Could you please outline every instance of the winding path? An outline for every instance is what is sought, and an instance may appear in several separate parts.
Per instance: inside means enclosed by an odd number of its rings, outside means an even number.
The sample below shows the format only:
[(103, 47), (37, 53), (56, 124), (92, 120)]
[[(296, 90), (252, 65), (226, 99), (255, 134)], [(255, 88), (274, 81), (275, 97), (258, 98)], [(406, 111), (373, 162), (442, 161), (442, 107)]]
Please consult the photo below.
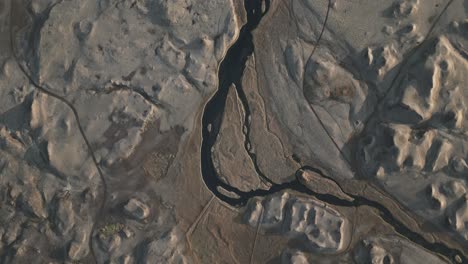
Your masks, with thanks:
[[(72, 111), (75, 120), (80, 133), (86, 145), (89, 155), (90, 155), (100, 177), (102, 189), (102, 198), (98, 204), (98, 208), (96, 211), (95, 219), (92, 223), (91, 230), (89, 236), (89, 246), (94, 263), (98, 263), (96, 255), (92, 244), (93, 242), (93, 235), (96, 229), (97, 218), (103, 211), (107, 198), (107, 187), (106, 180), (95, 155), (92, 147), (85, 133), (77, 111), (73, 104), (64, 97), (56, 93), (35, 81), (32, 76), (28, 71), (27, 67), (22, 64), (15, 47), (12, 19), (12, 13), (13, 4), (10, 3), (10, 33), (10, 48), (15, 61), (22, 73), (34, 87), (36, 89), (41, 93), (45, 94), (62, 102)], [(51, 11), (57, 4), (62, 3), (59, 0), (58, 2), (49, 6), (43, 13), (43, 18), (44, 22), (48, 17)]]

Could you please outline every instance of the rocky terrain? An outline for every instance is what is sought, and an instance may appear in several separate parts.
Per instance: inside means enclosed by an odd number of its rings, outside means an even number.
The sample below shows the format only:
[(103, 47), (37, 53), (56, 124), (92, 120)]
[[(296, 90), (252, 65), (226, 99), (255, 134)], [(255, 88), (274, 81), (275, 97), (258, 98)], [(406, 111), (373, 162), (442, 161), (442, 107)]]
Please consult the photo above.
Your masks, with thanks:
[(468, 19), (468, 2), (463, 0), (386, 0), (378, 1), (244, 0), (0, 0), (0, 263), (417, 263), (468, 263), (468, 116)]
[(342, 250), (349, 237), (349, 229), (347, 220), (338, 212), (314, 201), (309, 201), (305, 199), (296, 197), (292, 197), (287, 193), (264, 198), (263, 202), (257, 201), (252, 202), (245, 217), (248, 224), (254, 227), (257, 226), (262, 229), (266, 229), (270, 232), (276, 232), (294, 237), (302, 237), (304, 246), (312, 251), (326, 251), (333, 252)]

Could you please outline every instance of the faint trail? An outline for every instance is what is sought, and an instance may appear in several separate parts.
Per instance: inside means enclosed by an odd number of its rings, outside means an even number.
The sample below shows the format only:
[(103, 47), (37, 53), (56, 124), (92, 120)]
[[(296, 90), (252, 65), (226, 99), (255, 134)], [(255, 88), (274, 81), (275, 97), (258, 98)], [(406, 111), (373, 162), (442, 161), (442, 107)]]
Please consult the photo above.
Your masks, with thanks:
[[(103, 189), (103, 197), (99, 206), (99, 208), (96, 214), (96, 217), (102, 212), (106, 202), (107, 196), (107, 186), (105, 178), (101, 169), (98, 163), (92, 147), (86, 135), (82, 126), (76, 109), (71, 102), (62, 96), (57, 94), (41, 85), (34, 80), (23, 65), (20, 63), (20, 59), (15, 48), (12, 19), (13, 15), (13, 4), (10, 3), (9, 32), (10, 36), (10, 48), (15, 61), (21, 71), (31, 84), (40, 92), (59, 100), (64, 103), (67, 107), (71, 109), (76, 122), (80, 133), (87, 147), (88, 151), (99, 174)], [(92, 244), (92, 240), (93, 234), (95, 230), (97, 221), (93, 221), (91, 232), (89, 236), (89, 247), (95, 263), (98, 263)], [(48, 15), (55, 6), (62, 2), (60, 1), (56, 3), (51, 5), (44, 11)], [(11, 0), (12, 3), (15, 0)]]
[(259, 218), (257, 224), (256, 231), (253, 244), (249, 263), (252, 264), (254, 259), (255, 252), (257, 240), (258, 240), (258, 236), (261, 224), (261, 223), (263, 220), (263, 216), (264, 210), (263, 205), (262, 207)]
[(328, 0), (328, 4), (326, 13), (324, 21), (319, 35), (317, 39), (316, 44), (313, 48), (313, 49), (307, 60), (308, 63), (314, 54), (317, 48), (318, 47), (324, 33), (331, 9), (332, 4), (331, 1), (332, 0)]
[(186, 234), (187, 240), (188, 240), (196, 228), (198, 224), (201, 219), (206, 213), (210, 207), (216, 196), (213, 194), (211, 198), (204, 207), (196, 219), (192, 224), (188, 230)]
[[(323, 129), (341, 155), (345, 160), (348, 165), (350, 170), (352, 170), (351, 162), (342, 151), (338, 144), (326, 127), (312, 103), (309, 103), (310, 108), (320, 124)], [(324, 21), (319, 35), (316, 42), (316, 45), (314, 45), (313, 49), (308, 57), (304, 68), (306, 69), (312, 57), (316, 51), (318, 47), (324, 33), (331, 9), (332, 4), (331, 0), (328, 0), (328, 5)], [(303, 78), (302, 85), (303, 95), (305, 99), (306, 97), (304, 92), (305, 82), (305, 76)]]

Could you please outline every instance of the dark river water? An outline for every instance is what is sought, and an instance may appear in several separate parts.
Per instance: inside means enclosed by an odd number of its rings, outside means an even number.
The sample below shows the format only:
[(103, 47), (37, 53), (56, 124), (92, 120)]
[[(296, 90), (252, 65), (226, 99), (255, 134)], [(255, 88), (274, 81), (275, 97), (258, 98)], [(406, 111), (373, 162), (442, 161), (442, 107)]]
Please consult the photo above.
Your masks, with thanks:
[[(247, 22), (240, 31), (239, 37), (229, 49), (220, 65), (218, 76), (219, 82), (218, 90), (209, 101), (205, 107), (202, 119), (201, 171), (204, 182), (210, 191), (219, 199), (232, 206), (238, 207), (246, 205), (250, 198), (267, 196), (285, 190), (293, 190), (304, 194), (313, 196), (317, 199), (333, 205), (351, 207), (368, 206), (377, 209), (383, 220), (392, 225), (396, 232), (428, 250), (446, 257), (454, 262), (456, 254), (460, 257), (463, 263), (468, 263), (468, 261), (461, 252), (440, 243), (431, 243), (396, 219), (386, 207), (375, 201), (370, 200), (364, 197), (348, 194), (354, 201), (343, 200), (333, 195), (315, 193), (301, 184), (297, 179), (283, 184), (276, 184), (269, 180), (267, 176), (262, 174), (256, 163), (256, 155), (247, 150), (247, 146), (250, 142), (248, 137), (250, 129), (248, 118), (250, 110), (241, 82), (242, 76), (247, 60), (254, 53), (254, 48), (252, 32), (258, 25), (264, 15), (268, 12), (270, 5), (270, 0), (245, 0), (244, 5), (247, 15)], [(260, 178), (272, 186), (268, 189), (261, 189), (245, 192), (223, 182), (214, 167), (211, 150), (216, 141), (223, 117), (226, 100), (230, 86), (234, 84), (236, 88), (246, 113), (244, 123), (247, 127), (246, 138), (244, 146), (254, 164), (256, 170)], [(310, 166), (305, 166), (301, 169), (311, 170), (323, 175), (322, 171)], [(230, 195), (225, 193), (235, 194)]]

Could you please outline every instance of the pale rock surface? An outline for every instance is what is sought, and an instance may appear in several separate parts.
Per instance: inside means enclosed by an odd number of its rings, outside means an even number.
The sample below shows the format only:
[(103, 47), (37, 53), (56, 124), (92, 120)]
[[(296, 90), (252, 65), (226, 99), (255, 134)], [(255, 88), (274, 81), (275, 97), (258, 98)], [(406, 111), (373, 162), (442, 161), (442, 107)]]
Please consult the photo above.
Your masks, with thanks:
[(323, 204), (313, 200), (294, 196), (284, 192), (285, 193), (268, 196), (261, 202), (257, 201), (251, 202), (244, 216), (248, 224), (255, 227), (259, 224), (261, 230), (265, 230), (281, 234), (289, 235), (293, 237), (304, 238), (304, 246), (309, 250), (313, 252), (336, 252), (341, 250), (347, 242), (349, 234), (348, 228), (349, 224), (347, 220), (337, 211)]
[(144, 203), (138, 199), (136, 198), (132, 198), (125, 204), (123, 208), (125, 213), (129, 216), (138, 220), (143, 220), (147, 218), (149, 216), (150, 212), (150, 208)]
[(311, 263), (307, 260), (307, 257), (303, 254), (305, 253), (298, 251), (286, 250), (282, 253), (281, 260), (281, 264), (307, 264)]
[[(447, 36), (441, 36), (430, 40), (421, 53), (426, 55), (409, 59), (410, 68), (397, 79), (397, 86), (390, 93), (387, 100), (380, 106), (377, 118), (371, 121), (372, 132), (368, 133), (359, 143), (363, 150), (357, 156), (366, 175), (377, 179), (385, 189), (396, 196), (402, 202), (429, 219), (439, 217), (452, 219), (450, 225), (466, 239), (465, 228), (460, 225), (465, 202), (457, 200), (466, 192), (466, 183), (463, 177), (467, 173), (466, 159), (468, 152), (466, 137), (467, 133), (468, 93), (466, 89), (461, 88), (468, 80), (465, 73), (468, 69), (468, 63), (465, 56), (460, 53)], [(459, 208), (458, 216), (448, 208)], [(443, 220), (432, 220), (441, 225), (447, 225)], [(413, 195), (419, 192), (428, 192), (425, 196)]]
[(412, 243), (405, 240), (397, 236), (383, 236), (379, 237), (370, 237), (363, 240), (359, 246), (357, 246), (353, 253), (355, 262), (361, 263), (384, 264), (393, 264), (397, 263), (406, 264), (418, 264), (431, 263), (438, 264), (447, 263), (446, 261)]

